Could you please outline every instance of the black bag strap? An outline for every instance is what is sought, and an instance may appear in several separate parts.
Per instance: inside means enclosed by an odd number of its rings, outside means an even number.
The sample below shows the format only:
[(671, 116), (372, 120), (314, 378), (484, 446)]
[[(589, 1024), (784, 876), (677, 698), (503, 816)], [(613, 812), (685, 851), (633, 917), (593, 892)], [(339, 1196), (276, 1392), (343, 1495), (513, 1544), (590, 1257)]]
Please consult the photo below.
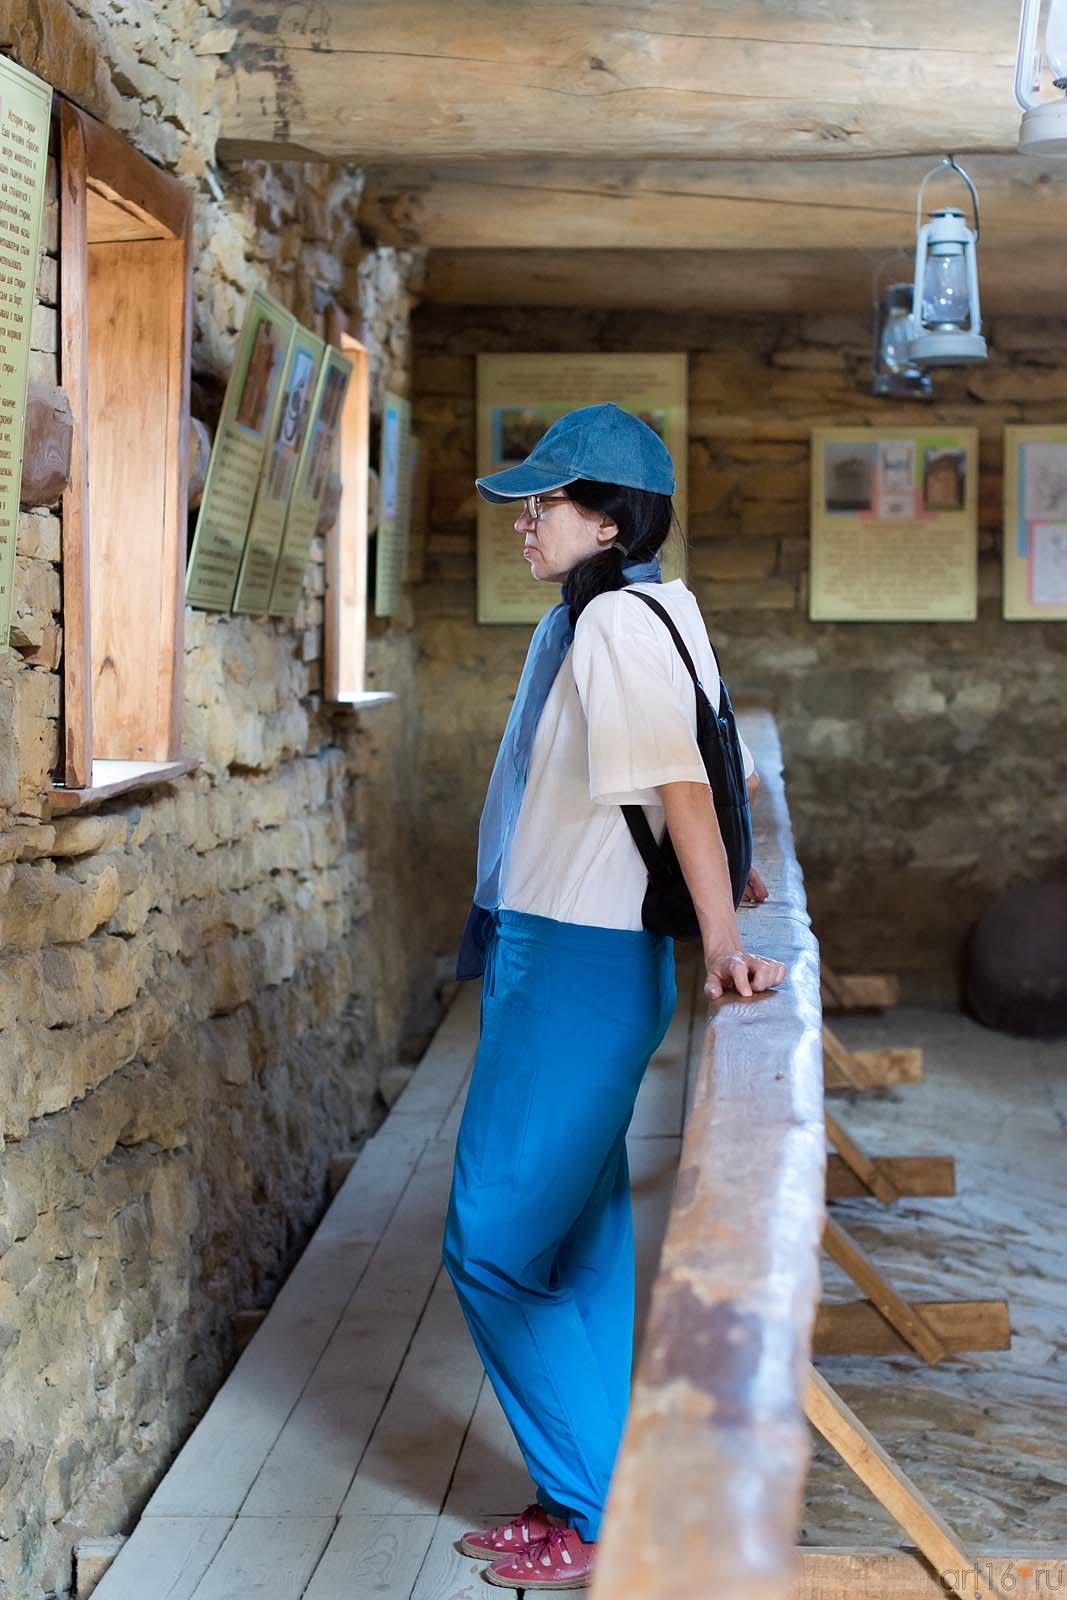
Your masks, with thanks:
[[(641, 805), (623, 805), (621, 808), (632, 836), (650, 876), (655, 877), (662, 871), (664, 865), (660, 849)], [(694, 684), (694, 688), (703, 689), (690, 654), (672, 618), (659, 601), (642, 591), (627, 587), (623, 592), (629, 592), (649, 606), (666, 625)]]

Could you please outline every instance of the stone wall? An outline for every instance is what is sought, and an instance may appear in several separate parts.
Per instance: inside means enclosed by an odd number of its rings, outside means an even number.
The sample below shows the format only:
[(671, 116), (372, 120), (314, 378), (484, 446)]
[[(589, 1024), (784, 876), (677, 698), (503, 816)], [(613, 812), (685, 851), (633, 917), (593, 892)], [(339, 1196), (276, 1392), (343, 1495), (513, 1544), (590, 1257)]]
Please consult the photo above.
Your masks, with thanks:
[[(957, 963), (967, 927), (995, 889), (1064, 863), (1067, 826), (1067, 751), (1062, 732), (1067, 663), (1067, 627), (1000, 620), (1002, 429), (1007, 422), (1061, 420), (1067, 412), (1067, 322), (1003, 318), (992, 327), (987, 365), (938, 374), (933, 404), (876, 401), (868, 392), (869, 327), (860, 317), (736, 318), (424, 306), (416, 314), (416, 425), (429, 453), (432, 473), (424, 577), (417, 590), (429, 843), (442, 880), (433, 940), (442, 952), (457, 942), (472, 880), (475, 830), (485, 782), (528, 641), (530, 627), (475, 624), (475, 357), (480, 351), (686, 351), (690, 353), (689, 573), (731, 687), (768, 697), (779, 716), (794, 821), (815, 927), (829, 962), (842, 969), (899, 971), (910, 998), (952, 1002), (957, 994)], [(931, 421), (977, 425), (981, 449), (979, 621), (969, 624), (825, 624), (807, 620), (809, 433), (811, 426)]]
[[(358, 1145), (385, 1110), (375, 1090), (383, 1068), (418, 1052), (440, 1009), (434, 960), (413, 938), (416, 863), (406, 857), (418, 808), (411, 716), (415, 649), (410, 601), (393, 622), (370, 622), (368, 684), (397, 691), (397, 702), (360, 714), (331, 713), (322, 703), (323, 540), (317, 538), (299, 615), (291, 622), (186, 611), (184, 746), (202, 765), (177, 783), (107, 803), (93, 813), (51, 820), (48, 794), (61, 757), (61, 505), (21, 516), (13, 648), (0, 657), (0, 1598), (19, 1600), (70, 1593), (72, 1547), (80, 1537), (126, 1531), (234, 1360), (233, 1312), (269, 1304), (324, 1209), (328, 1158)], [(212, 90), (219, 52), (230, 43), (219, 3), (114, 1), (109, 6), (14, 0), (13, 53), (181, 177), (196, 192), (194, 412), (216, 412), (248, 294), (261, 282), (319, 332), (332, 303), (371, 350), (376, 423), (384, 387), (408, 388), (408, 319), (421, 265), (415, 256), (376, 248), (360, 228), (360, 173), (295, 165), (217, 167)], [(56, 382), (56, 207), (50, 200), (34, 331), (34, 376)]]

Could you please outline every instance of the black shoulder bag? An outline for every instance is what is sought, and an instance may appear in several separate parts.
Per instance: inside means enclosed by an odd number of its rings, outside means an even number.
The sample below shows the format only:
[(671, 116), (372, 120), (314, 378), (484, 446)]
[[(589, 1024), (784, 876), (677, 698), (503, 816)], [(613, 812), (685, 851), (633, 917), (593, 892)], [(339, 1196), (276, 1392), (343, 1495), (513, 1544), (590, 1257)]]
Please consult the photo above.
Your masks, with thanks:
[[(728, 859), (735, 910), (740, 904), (752, 865), (752, 829), (743, 755), (730, 698), (721, 676), (719, 708), (714, 710), (698, 678), (692, 658), (671, 617), (661, 603), (641, 590), (629, 589), (634, 596), (648, 605), (665, 623), (693, 681), (696, 700), (696, 739), (711, 787), (713, 801)], [(684, 940), (701, 937), (695, 909), (668, 832), (658, 845), (641, 805), (623, 805), (621, 809), (648, 871), (648, 884), (642, 906), (642, 924), (647, 930)]]

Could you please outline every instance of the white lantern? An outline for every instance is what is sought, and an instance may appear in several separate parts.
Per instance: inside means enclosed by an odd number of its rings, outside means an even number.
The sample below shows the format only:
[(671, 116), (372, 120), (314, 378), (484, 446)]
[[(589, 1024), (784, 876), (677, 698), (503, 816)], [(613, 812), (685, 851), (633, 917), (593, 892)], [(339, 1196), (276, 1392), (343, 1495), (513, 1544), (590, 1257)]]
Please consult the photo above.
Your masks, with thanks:
[[(978, 199), (973, 183), (951, 155), (928, 173), (919, 189), (916, 218), (917, 235), (909, 359), (921, 368), (970, 364), (987, 358), (987, 346), (982, 334), (976, 256), (979, 228)], [(925, 223), (921, 223), (923, 194), (929, 178), (946, 166), (958, 174), (969, 190), (974, 208), (974, 230), (969, 229), (963, 212), (954, 206), (933, 210)]]
[[(1046, 156), (1067, 156), (1067, 0), (1022, 0), (1015, 80), (1015, 97), (1024, 114), (1021, 123), (1019, 147), (1024, 153)], [(1049, 85), (1060, 93), (1050, 96)]]

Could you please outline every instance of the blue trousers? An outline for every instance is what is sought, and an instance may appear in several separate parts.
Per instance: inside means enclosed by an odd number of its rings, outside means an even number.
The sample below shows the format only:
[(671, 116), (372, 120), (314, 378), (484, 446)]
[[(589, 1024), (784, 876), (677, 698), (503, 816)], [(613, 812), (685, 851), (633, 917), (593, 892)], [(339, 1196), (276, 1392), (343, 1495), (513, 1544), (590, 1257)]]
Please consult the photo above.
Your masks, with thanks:
[(538, 1502), (576, 1527), (583, 1540), (595, 1540), (629, 1404), (634, 1320), (634, 1251), (626, 1135), (645, 1068), (666, 1033), (676, 1004), (673, 940), (650, 933), (566, 923), (507, 908), (497, 911), (483, 978), (480, 1037), (458, 1135), (442, 1258), (455, 1287), (467, 1324), (534, 1482)]

